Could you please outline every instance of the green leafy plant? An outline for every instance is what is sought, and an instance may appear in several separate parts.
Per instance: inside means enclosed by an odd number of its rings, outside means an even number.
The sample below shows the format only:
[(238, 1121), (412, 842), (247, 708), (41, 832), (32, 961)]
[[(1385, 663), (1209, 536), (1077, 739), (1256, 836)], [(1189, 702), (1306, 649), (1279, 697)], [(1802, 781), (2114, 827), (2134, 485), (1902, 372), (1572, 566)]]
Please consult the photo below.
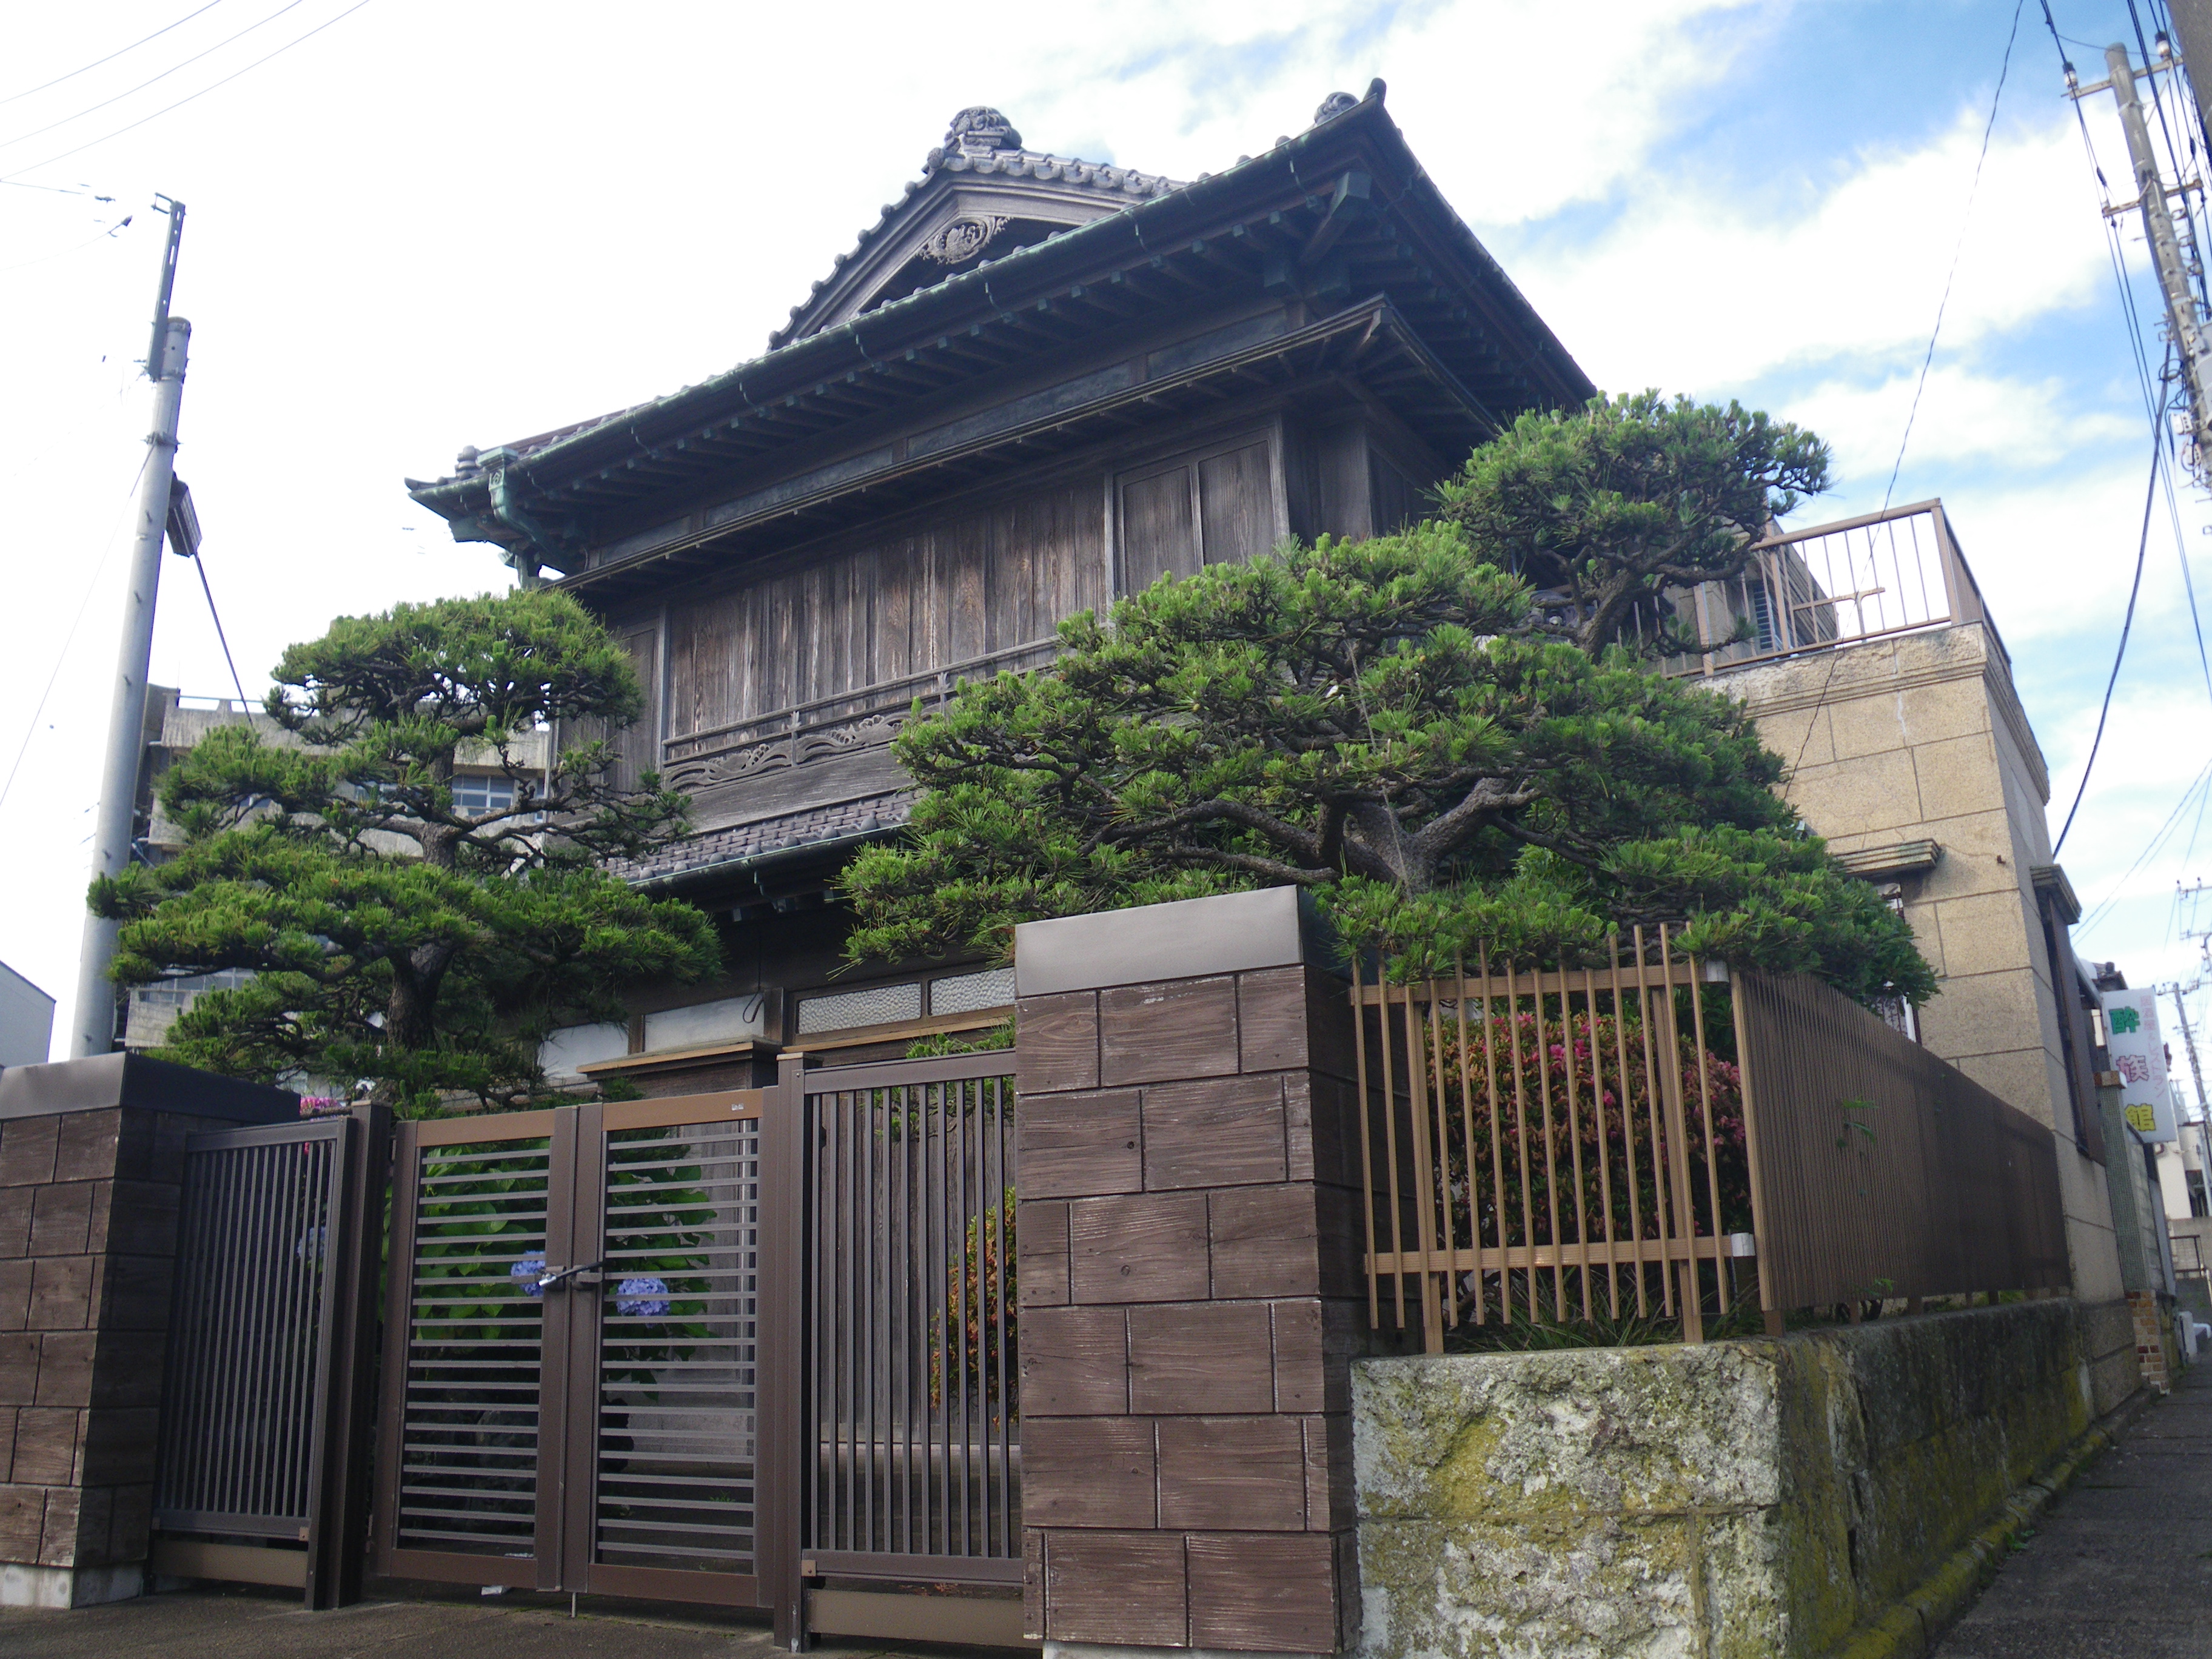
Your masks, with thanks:
[[(244, 986), (202, 994), (172, 1029), (164, 1054), (218, 1073), (270, 1081), (291, 1075), (371, 1082), (380, 1097), (410, 1114), (456, 1094), (514, 1106), (543, 1092), (537, 1043), (551, 1027), (620, 1017), (626, 987), (709, 976), (720, 959), (712, 924), (686, 903), (648, 898), (601, 867), (601, 860), (636, 854), (683, 831), (685, 802), (648, 775), (632, 790), (613, 777), (614, 751), (602, 736), (568, 743), (541, 769), (522, 758), (520, 739), (540, 731), (616, 731), (636, 718), (643, 701), (626, 653), (571, 597), (543, 590), (398, 608), (376, 617), (340, 618), (322, 640), (293, 647), (277, 666), (266, 710), (294, 742), (274, 742), (250, 725), (216, 727), (162, 780), (161, 802), (188, 835), (175, 860), (94, 881), (92, 908), (123, 924), (112, 975), (126, 986), (233, 969), (252, 972)], [(513, 803), (477, 811), (457, 799), (453, 781), (465, 755), (513, 785)]]
[(1612, 927), (1689, 918), (1682, 948), (1747, 965), (1815, 974), (1863, 1000), (1929, 995), (1935, 981), (1904, 920), (1836, 863), (1778, 793), (1785, 763), (1764, 746), (1745, 706), (1608, 650), (1597, 656), (1543, 635), (1528, 585), (1482, 559), (1459, 526), (1433, 523), (1355, 544), (1323, 540), (1157, 585), (1117, 603), (1107, 622), (1085, 614), (1062, 624), (1060, 658), (1041, 672), (965, 684), (943, 710), (910, 721), (896, 750), (922, 789), (906, 840), (863, 848), (842, 878), (858, 919), (847, 946), (855, 959), (975, 951), (1003, 956), (1018, 922), (1260, 886), (1292, 884), (1313, 890), (1350, 941), (1385, 952), (1397, 975), (1426, 977), (1479, 945), (1526, 958), (1591, 960)]
[(946, 1310), (933, 1317), (930, 1363), (932, 1406), (945, 1406), (949, 1393), (967, 1389), (970, 1399), (989, 1405), (1002, 1404), (1001, 1376), (1007, 1389), (1018, 1389), (1019, 1353), (1015, 1257), (1017, 1205), (1015, 1187), (1008, 1185), (997, 1203), (968, 1219), (960, 1253), (948, 1264)]

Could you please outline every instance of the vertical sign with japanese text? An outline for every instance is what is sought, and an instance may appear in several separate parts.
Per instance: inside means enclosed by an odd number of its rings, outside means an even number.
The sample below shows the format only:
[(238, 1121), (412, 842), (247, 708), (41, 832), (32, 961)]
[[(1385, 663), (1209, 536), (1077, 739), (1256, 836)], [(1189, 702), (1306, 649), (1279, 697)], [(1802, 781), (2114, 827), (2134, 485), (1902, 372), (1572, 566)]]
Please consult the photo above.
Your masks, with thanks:
[(2165, 1051), (2159, 1029), (2154, 994), (2149, 990), (2112, 990), (2101, 994), (2111, 1066), (2120, 1078), (2122, 1113), (2129, 1126), (2148, 1142), (2170, 1142), (2176, 1139)]

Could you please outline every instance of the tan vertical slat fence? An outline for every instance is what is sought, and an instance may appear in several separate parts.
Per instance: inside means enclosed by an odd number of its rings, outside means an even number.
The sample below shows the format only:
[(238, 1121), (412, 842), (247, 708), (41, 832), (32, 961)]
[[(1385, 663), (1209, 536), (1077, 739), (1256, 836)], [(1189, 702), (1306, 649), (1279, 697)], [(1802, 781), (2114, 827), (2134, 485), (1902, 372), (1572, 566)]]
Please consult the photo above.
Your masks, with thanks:
[[(1413, 984), (1378, 982), (1370, 965), (1354, 966), (1370, 1319), (1412, 1332), (1433, 1352), (1460, 1324), (1628, 1318), (1678, 1321), (1683, 1340), (1703, 1341), (1708, 1318), (1730, 1316), (1755, 1297), (1771, 1331), (1788, 1310), (1966, 1292), (2059, 1288), (2068, 1278), (2051, 1132), (1822, 984), (1736, 972), (1688, 957), (1665, 926), (1620, 938), (1607, 966), (1536, 965), (1479, 956), (1474, 972)], [(1733, 1037), (1736, 1063), (1716, 1054)]]

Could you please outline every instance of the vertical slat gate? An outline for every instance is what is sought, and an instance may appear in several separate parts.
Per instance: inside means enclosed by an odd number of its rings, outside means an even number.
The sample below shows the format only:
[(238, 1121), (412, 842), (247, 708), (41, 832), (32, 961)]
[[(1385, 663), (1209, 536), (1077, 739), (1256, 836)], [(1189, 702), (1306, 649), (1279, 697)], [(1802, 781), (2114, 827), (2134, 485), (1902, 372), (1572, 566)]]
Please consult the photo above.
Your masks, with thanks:
[(361, 1194), (377, 1180), (368, 1156), (383, 1149), (383, 1116), (364, 1111), (339, 1118), (203, 1133), (186, 1140), (154, 1497), (154, 1521), (163, 1538), (260, 1539), (307, 1544), (305, 1561), (263, 1581), (303, 1583), (310, 1606), (334, 1606), (358, 1593), (358, 1574), (348, 1557), (361, 1538), (351, 1512), (359, 1500), (357, 1401), (362, 1348), (374, 1335), (362, 1328)]
[(811, 1150), (812, 1214), (802, 1295), (811, 1326), (805, 1395), (809, 1419), (802, 1570), (809, 1576), (1016, 1584), (1021, 1573), (1018, 1384), (1013, 1254), (1015, 1208), (1014, 1091), (1008, 1055), (987, 1054), (803, 1073), (806, 1140)]

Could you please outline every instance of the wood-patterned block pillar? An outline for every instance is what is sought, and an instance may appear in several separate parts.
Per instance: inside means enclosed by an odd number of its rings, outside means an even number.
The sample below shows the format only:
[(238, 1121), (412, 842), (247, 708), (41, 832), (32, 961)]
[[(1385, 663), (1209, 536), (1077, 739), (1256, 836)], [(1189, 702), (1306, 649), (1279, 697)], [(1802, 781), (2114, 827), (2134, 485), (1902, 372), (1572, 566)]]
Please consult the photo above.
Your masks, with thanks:
[(1282, 889), (1030, 924), (1017, 933), (1023, 1493), (1029, 1633), (1056, 1647), (1333, 1654), (1352, 1644), (1358, 1626), (1348, 1369), (1360, 1334), (1352, 1018), (1333, 949), (1294, 890)]
[(297, 1097), (125, 1054), (0, 1072), (0, 1605), (67, 1607), (137, 1595), (149, 1552), (155, 1453), (185, 1144), (191, 1133), (297, 1115)]

